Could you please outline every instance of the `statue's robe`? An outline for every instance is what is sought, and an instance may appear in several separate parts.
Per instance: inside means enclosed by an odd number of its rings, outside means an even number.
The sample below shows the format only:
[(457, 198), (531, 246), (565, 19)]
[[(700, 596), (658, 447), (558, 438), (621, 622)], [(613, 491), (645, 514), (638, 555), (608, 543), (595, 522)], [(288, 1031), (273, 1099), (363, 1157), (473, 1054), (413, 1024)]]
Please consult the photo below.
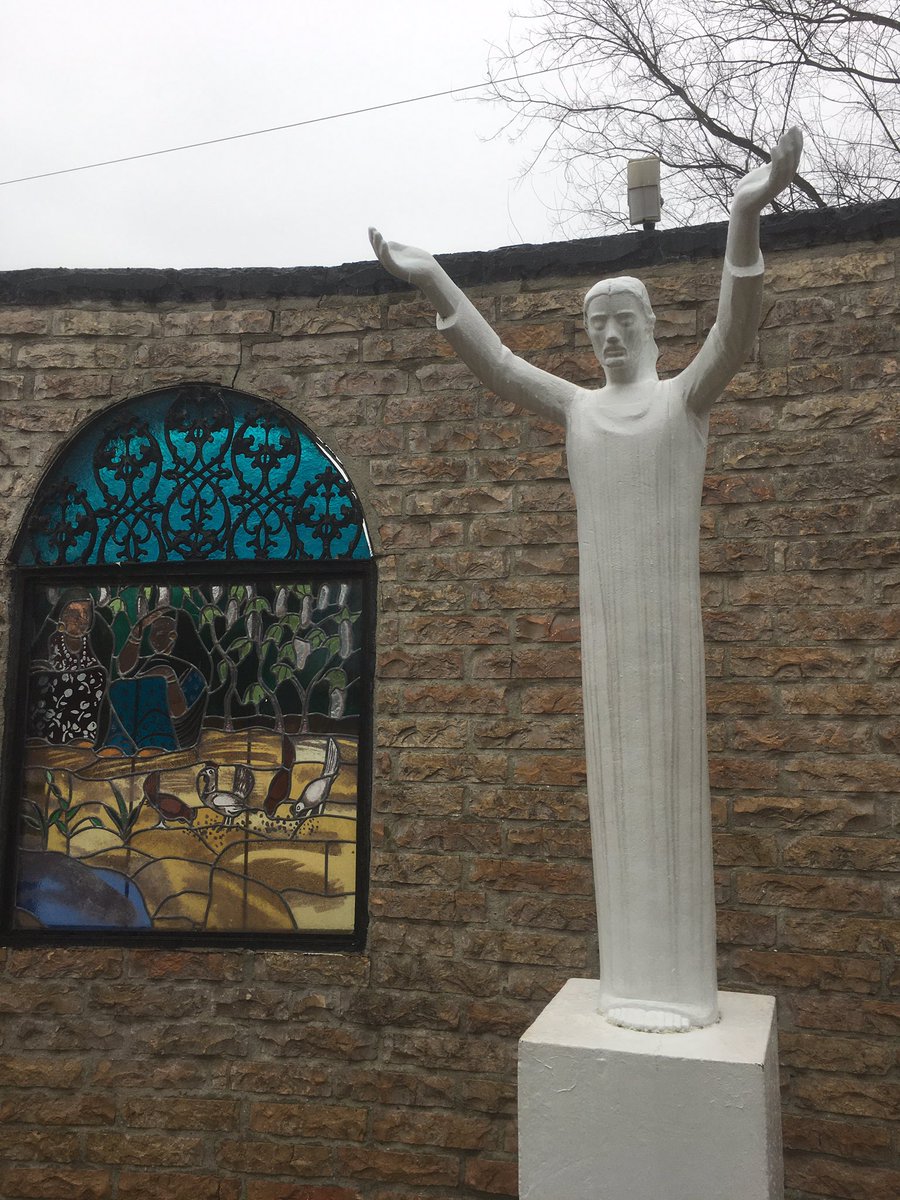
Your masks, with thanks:
[(438, 326), (473, 372), (498, 395), (566, 426), (568, 466), (577, 506), (586, 759), (601, 964), (600, 1009), (605, 1012), (622, 1007), (675, 1012), (699, 1027), (717, 1019), (714, 898), (705, 720), (705, 680), (698, 565), (699, 517), (710, 407), (751, 349), (759, 320), (762, 259), (749, 269), (725, 267), (717, 321), (694, 361), (673, 380), (646, 379), (639, 387), (584, 389), (559, 379), (513, 356), (461, 292), (453, 314), (438, 320)]

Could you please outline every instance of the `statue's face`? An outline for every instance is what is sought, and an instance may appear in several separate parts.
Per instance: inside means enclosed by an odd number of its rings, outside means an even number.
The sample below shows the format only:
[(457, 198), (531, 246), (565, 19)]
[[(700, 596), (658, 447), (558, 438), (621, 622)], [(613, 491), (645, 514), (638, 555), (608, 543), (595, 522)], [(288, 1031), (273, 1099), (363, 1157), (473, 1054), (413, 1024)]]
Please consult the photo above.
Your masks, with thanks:
[[(652, 324), (647, 318), (637, 297), (629, 292), (621, 291), (597, 295), (589, 304), (586, 315), (586, 327), (593, 349), (608, 378), (615, 382), (631, 382), (639, 377), (648, 359), (648, 349), (653, 346)], [(655, 363), (655, 349), (652, 357)]]

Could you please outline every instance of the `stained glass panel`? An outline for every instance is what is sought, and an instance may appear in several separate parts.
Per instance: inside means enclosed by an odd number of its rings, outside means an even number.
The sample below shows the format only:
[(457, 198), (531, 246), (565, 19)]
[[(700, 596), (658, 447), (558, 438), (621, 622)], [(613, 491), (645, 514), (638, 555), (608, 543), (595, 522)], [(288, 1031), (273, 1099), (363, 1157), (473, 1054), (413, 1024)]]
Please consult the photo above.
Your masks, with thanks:
[(148, 395), (112, 411), (76, 436), (42, 482), (15, 554), (21, 566), (42, 566), (223, 560), (358, 560), (372, 558), (361, 506), (350, 481), (333, 456), (301, 422), (258, 398), (210, 384), (189, 384)]
[(74, 588), (37, 580), (27, 585), (25, 750), (18, 804), (14, 929), (55, 930), (203, 933), (350, 934), (356, 926), (360, 740), (366, 706), (364, 580), (349, 571), (343, 577), (170, 582), (110, 583)]

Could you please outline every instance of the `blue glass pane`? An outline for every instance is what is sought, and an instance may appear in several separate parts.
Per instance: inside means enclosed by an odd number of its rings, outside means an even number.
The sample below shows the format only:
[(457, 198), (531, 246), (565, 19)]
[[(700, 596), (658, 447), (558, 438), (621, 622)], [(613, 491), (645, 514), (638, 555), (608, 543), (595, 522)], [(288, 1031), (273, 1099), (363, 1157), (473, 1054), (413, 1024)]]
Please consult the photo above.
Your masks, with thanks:
[(21, 565), (45, 565), (215, 560), (339, 560), (371, 558), (371, 548), (358, 498), (345, 472), (310, 431), (283, 411), (248, 395), (208, 385), (187, 385), (135, 399), (98, 419), (76, 437), (42, 482), (17, 555)]

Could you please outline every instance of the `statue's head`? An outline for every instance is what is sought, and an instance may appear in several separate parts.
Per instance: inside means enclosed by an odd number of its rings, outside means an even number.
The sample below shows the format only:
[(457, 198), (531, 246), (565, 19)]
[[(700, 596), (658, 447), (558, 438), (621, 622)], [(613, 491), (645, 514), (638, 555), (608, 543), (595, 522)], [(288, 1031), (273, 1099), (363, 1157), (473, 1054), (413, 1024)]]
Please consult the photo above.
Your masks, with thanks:
[(598, 282), (586, 294), (583, 310), (586, 330), (596, 355), (610, 382), (629, 383), (650, 376), (655, 377), (658, 351), (654, 338), (655, 318), (646, 288), (640, 280), (630, 277), (619, 277)]

